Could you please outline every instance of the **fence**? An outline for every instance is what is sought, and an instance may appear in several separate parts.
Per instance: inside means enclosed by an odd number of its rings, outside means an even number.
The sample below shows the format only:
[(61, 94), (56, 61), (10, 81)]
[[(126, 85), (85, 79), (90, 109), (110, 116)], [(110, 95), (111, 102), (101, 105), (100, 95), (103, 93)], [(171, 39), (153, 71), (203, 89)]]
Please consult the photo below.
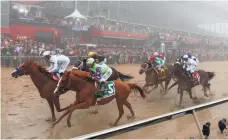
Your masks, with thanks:
[(76, 139), (102, 139), (125, 133), (139, 129), (155, 124), (169, 120), (176, 119), (176, 118), (184, 116), (188, 114), (192, 114), (194, 116), (195, 120), (196, 123), (202, 138), (203, 138), (203, 136), (201, 130), (202, 127), (200, 125), (197, 117), (195, 112), (205, 109), (228, 102), (228, 98), (223, 98), (225, 99), (222, 99), (203, 104), (177, 111), (154, 117), (139, 121), (124, 125), (108, 129), (101, 131), (96, 132), (89, 134), (73, 138)]

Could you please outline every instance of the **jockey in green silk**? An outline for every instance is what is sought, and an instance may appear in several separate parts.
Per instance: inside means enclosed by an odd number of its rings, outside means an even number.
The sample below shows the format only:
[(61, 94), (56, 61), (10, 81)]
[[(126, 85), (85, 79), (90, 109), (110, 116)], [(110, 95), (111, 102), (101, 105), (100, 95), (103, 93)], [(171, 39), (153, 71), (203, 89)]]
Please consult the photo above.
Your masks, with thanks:
[(96, 63), (94, 59), (95, 58), (88, 58), (86, 62), (87, 65), (90, 69), (91, 74), (91, 78), (95, 80), (97, 82), (99, 82), (100, 86), (101, 87), (97, 90), (100, 91), (104, 91), (104, 85), (105, 83), (109, 78), (112, 74), (112, 69), (105, 64), (103, 64), (101, 65)]

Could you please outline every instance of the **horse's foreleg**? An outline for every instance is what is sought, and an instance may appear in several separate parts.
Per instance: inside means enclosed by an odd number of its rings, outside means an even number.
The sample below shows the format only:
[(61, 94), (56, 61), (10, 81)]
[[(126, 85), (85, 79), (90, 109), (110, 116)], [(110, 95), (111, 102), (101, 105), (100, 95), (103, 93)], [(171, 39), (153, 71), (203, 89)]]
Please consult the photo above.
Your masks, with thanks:
[(52, 99), (56, 109), (58, 112), (61, 112), (65, 110), (69, 109), (69, 106), (66, 107), (61, 109), (60, 106), (60, 104), (59, 97), (53, 96)]
[(181, 107), (181, 105), (183, 98), (183, 90), (180, 90), (180, 96), (179, 107)]
[(56, 119), (54, 109), (54, 104), (52, 98), (46, 98), (47, 101), (49, 105), (51, 111), (52, 117), (53, 118), (49, 118), (45, 120), (47, 121), (51, 121), (54, 122)]
[(171, 80), (171, 78), (169, 78), (165, 80), (165, 89), (166, 91)]
[(192, 94), (192, 90), (190, 88), (187, 92), (189, 93), (189, 97), (194, 100), (198, 98), (197, 97), (193, 97)]
[(126, 100), (124, 103), (125, 106), (130, 110), (131, 114), (132, 115), (127, 117), (129, 118), (134, 118), (135, 116), (135, 114), (132, 108), (130, 103)]
[(166, 92), (162, 93), (165, 95), (169, 90), (178, 84), (178, 82), (173, 83), (167, 90), (164, 91)]

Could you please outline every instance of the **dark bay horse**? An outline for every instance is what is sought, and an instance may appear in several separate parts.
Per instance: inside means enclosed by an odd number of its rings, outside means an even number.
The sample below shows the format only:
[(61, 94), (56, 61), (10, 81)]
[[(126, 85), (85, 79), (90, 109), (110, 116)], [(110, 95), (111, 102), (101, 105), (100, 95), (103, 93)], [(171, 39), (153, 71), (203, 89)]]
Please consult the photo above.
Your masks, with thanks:
[[(110, 67), (112, 70), (112, 74), (110, 78), (109, 77), (109, 81), (116, 80), (119, 78), (123, 81), (127, 81), (134, 78), (134, 77), (124, 74), (116, 70), (115, 68), (111, 67)], [(85, 71), (89, 72), (89, 69), (86, 65), (86, 60), (88, 59), (83, 59), (83, 61), (76, 61), (76, 62), (73, 68), (74, 69)]]
[(135, 90), (139, 91), (141, 96), (145, 99), (145, 95), (142, 89), (137, 85), (133, 83), (122, 82), (121, 80), (114, 80), (115, 86), (115, 94), (112, 95), (106, 98), (102, 98), (102, 99), (98, 101), (96, 96), (95, 94), (96, 88), (94, 82), (95, 81), (89, 81), (85, 80), (84, 79), (79, 77), (87, 77), (88, 79), (88, 73), (84, 73), (84, 76), (82, 75), (83, 73), (78, 73), (78, 71), (70, 71), (72, 72), (65, 71), (57, 86), (55, 91), (57, 92), (61, 92), (63, 90), (67, 89), (71, 90), (76, 91), (77, 97), (76, 101), (72, 104), (68, 110), (62, 114), (60, 118), (52, 125), (54, 125), (60, 122), (64, 117), (64, 116), (68, 115), (67, 122), (69, 128), (71, 125), (70, 119), (71, 119), (72, 112), (77, 109), (84, 109), (88, 108), (97, 104), (99, 105), (103, 105), (108, 103), (114, 99), (115, 98), (116, 98), (117, 106), (119, 111), (119, 115), (114, 124), (114, 126), (116, 126), (124, 113), (123, 105), (125, 105), (130, 111), (132, 116), (130, 117), (134, 118), (135, 114), (132, 108), (130, 103), (127, 100), (131, 91), (131, 90)]
[[(142, 65), (141, 63), (141, 67), (139, 71), (139, 74), (143, 74), (145, 71), (146, 76), (145, 79), (146, 83), (143, 87), (144, 90), (147, 88), (145, 87), (154, 86), (154, 87), (151, 91), (155, 89), (159, 86), (158, 85), (159, 83), (162, 87), (164, 89), (162, 90), (167, 89), (167, 88), (172, 78), (172, 73), (174, 66), (172, 65), (167, 65), (163, 68), (164, 72), (163, 76), (160, 76), (159, 78), (159, 73), (157, 69), (153, 66), (152, 65), (150, 61), (148, 60), (149, 61), (145, 61)], [(164, 86), (162, 84), (164, 81), (165, 83), (165, 89)], [(146, 93), (149, 93), (150, 91), (146, 90)]]
[(177, 80), (176, 82), (171, 85), (165, 93), (177, 84), (180, 91), (180, 99), (179, 106), (181, 106), (183, 95), (183, 91), (187, 91), (189, 93), (189, 97), (194, 100), (198, 98), (196, 97), (192, 97), (192, 91), (191, 89), (196, 86), (200, 84), (202, 85), (204, 93), (204, 94), (207, 98), (208, 96), (206, 92), (207, 92), (208, 89), (211, 95), (212, 94), (210, 89), (210, 85), (212, 85), (208, 82), (215, 76), (214, 72), (208, 72), (201, 70), (197, 71), (200, 77), (200, 79), (199, 83), (195, 84), (194, 81), (190, 80), (188, 76), (186, 75), (186, 71), (183, 67), (183, 65), (177, 62), (177, 63), (174, 64), (175, 70), (174, 68), (173, 74), (176, 76)]
[(46, 120), (49, 121), (54, 121), (56, 120), (54, 108), (55, 105), (56, 110), (59, 112), (66, 110), (70, 107), (69, 106), (62, 109), (60, 107), (59, 96), (55, 96), (54, 93), (53, 93), (57, 85), (57, 82), (59, 81), (55, 81), (52, 77), (52, 76), (46, 69), (41, 66), (37, 64), (32, 60), (27, 60), (29, 61), (26, 61), (18, 67), (17, 67), (15, 71), (13, 71), (11, 75), (15, 78), (25, 75), (29, 75), (32, 80), (32, 81), (38, 90), (40, 94), (40, 97), (46, 99), (49, 105), (51, 111), (52, 117), (52, 118)]

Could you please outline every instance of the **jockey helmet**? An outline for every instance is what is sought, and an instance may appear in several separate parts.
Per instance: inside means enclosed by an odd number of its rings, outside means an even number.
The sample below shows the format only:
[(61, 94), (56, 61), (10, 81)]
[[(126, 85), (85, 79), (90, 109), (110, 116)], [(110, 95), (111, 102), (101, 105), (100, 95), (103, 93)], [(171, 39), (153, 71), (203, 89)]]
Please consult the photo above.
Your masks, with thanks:
[(156, 57), (155, 56), (151, 56), (150, 59), (152, 62)]
[(89, 51), (88, 56), (92, 57), (95, 53), (94, 52), (90, 52)]
[(158, 56), (158, 52), (154, 52), (153, 56), (154, 54), (154, 56)]
[(46, 51), (43, 53), (43, 57), (45, 57), (51, 55), (51, 52), (50, 51)]
[(86, 62), (87, 65), (91, 65), (95, 62), (94, 58), (88, 58)]
[(188, 60), (188, 55), (184, 55), (183, 58), (183, 60)]
[(192, 56), (192, 55), (193, 54), (189, 53), (187, 54), (190, 59)]

